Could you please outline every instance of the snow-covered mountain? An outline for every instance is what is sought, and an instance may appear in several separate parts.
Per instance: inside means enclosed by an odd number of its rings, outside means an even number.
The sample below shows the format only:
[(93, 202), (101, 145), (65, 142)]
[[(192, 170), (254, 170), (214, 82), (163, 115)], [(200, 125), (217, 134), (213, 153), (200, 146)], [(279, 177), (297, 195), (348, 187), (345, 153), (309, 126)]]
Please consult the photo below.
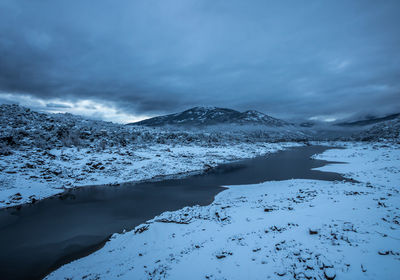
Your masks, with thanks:
[(183, 126), (195, 126), (224, 125), (228, 124), (251, 125), (259, 125), (273, 127), (280, 127), (290, 125), (288, 122), (274, 118), (258, 111), (252, 110), (241, 112), (232, 109), (213, 107), (195, 107), (179, 113), (156, 117), (137, 122), (132, 125), (155, 126), (164, 126), (168, 125)]

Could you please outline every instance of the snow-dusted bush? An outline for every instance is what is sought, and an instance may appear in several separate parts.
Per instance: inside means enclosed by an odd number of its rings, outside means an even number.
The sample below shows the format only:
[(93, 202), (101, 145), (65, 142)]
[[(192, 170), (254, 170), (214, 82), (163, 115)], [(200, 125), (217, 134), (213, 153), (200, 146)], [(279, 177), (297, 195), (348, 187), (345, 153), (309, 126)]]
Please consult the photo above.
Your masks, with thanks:
[(0, 143), (0, 155), (11, 155), (12, 153), (12, 152), (9, 146), (5, 145), (4, 143)]

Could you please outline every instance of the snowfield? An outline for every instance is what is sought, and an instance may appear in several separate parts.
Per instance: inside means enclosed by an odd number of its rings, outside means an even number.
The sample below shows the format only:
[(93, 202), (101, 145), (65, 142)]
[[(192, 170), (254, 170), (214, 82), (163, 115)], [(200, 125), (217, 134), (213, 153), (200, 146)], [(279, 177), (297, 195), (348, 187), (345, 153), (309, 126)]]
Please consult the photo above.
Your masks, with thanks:
[(217, 195), (212, 205), (187, 207), (175, 212), (166, 212), (129, 232), (113, 235), (102, 249), (86, 257), (65, 265), (49, 275), (46, 279), (400, 279), (400, 192), (400, 146), (395, 144), (341, 144), (345, 149), (328, 150), (317, 158), (344, 162), (348, 164), (332, 164), (318, 169), (342, 173), (359, 182), (332, 182), (312, 180), (294, 180), (267, 182), (255, 185), (231, 186)]
[(8, 207), (36, 201), (63, 192), (66, 188), (105, 184), (117, 184), (126, 182), (139, 181), (170, 175), (183, 175), (192, 172), (201, 172), (219, 164), (256, 156), (278, 151), (288, 147), (301, 145), (296, 143), (269, 143), (257, 142), (226, 145), (180, 145), (152, 144), (141, 147), (132, 145), (123, 147), (111, 147), (101, 151), (95, 151), (90, 148), (55, 148), (47, 150), (33, 148), (33, 149), (21, 151), (17, 150), (10, 155), (0, 155), (0, 208)]

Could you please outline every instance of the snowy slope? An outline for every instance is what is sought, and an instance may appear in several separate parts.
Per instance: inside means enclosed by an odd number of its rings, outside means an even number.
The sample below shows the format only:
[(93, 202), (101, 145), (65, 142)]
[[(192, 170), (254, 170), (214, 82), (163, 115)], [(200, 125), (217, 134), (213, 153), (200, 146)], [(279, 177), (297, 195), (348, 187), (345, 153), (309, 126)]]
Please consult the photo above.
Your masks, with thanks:
[(400, 212), (398, 206), (400, 202), (400, 150), (398, 146), (388, 147), (384, 145), (352, 144), (341, 150), (330, 150), (317, 157), (331, 160), (344, 161), (349, 163), (332, 165), (320, 169), (341, 172), (352, 178), (356, 178), (360, 183), (332, 182), (309, 180), (294, 180), (264, 183), (256, 185), (230, 187), (216, 196), (215, 200), (211, 205), (202, 207), (187, 207), (175, 212), (166, 212), (132, 231), (121, 234), (114, 234), (110, 241), (100, 250), (91, 255), (66, 265), (49, 275), (48, 279), (189, 279), (263, 279), (400, 279), (398, 267), (400, 259)]
[(387, 141), (391, 142), (400, 143), (400, 116), (392, 120), (384, 121), (372, 126), (359, 133), (354, 135), (353, 139), (364, 141)]

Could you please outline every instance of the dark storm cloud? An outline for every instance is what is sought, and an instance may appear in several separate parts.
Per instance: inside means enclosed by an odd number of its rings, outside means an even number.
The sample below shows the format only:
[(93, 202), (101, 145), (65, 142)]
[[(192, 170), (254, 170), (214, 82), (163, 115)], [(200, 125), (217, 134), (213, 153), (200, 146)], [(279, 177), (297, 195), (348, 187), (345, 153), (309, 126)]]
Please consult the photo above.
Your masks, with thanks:
[(110, 1), (2, 0), (0, 6), (0, 91), (15, 94), (26, 94), (45, 99), (57, 98), (72, 102), (83, 99), (111, 102), (126, 112), (151, 114), (177, 111), (190, 106), (209, 105), (248, 109), (257, 109), (276, 116), (287, 117), (308, 117), (320, 115), (343, 115), (369, 113), (382, 114), (400, 111), (400, 30), (400, 1), (166, 1)]

